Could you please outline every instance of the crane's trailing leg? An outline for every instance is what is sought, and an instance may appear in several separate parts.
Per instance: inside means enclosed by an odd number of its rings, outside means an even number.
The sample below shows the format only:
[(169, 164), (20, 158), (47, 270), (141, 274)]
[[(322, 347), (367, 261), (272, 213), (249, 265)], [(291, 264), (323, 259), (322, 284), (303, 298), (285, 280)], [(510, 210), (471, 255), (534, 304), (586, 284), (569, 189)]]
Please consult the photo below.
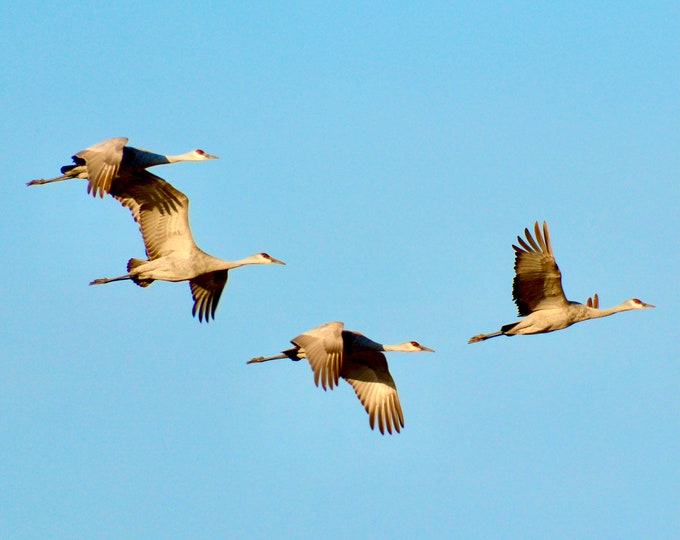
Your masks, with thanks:
[(469, 339), (468, 343), (473, 343), (480, 342), (487, 339), (498, 336), (503, 335), (503, 332), (499, 331), (487, 334), (479, 334), (474, 336)]
[(116, 281), (131, 280), (136, 284), (142, 287), (148, 287), (155, 279), (143, 279), (139, 277), (140, 271), (134, 271), (141, 266), (150, 262), (141, 259), (131, 258), (128, 262), (127, 269), (129, 273), (125, 275), (114, 278), (99, 278), (92, 281), (90, 285), (102, 284)]
[(297, 361), (304, 357), (304, 352), (300, 354), (300, 350), (298, 347), (295, 347), (284, 350), (281, 354), (269, 357), (262, 357), (253, 358), (247, 362), (247, 364), (254, 363), (258, 363), (272, 360), (279, 359), (289, 358), (290, 360)]
[(70, 176), (63, 175), (61, 176), (49, 179), (35, 179), (31, 181), (27, 182), (27, 186), (36, 185), (40, 185), (48, 183), (66, 180), (73, 178)]
[(93, 285), (109, 283), (114, 281), (131, 280), (133, 279), (133, 276), (129, 275), (120, 276), (115, 278), (100, 278), (96, 279), (89, 283), (89, 285)]
[(264, 357), (260, 356), (260, 357), (253, 358), (246, 362), (247, 364), (264, 362), (267, 361), (278, 359), (283, 359), (288, 357), (287, 355), (283, 354), (279, 354), (279, 355), (268, 357)]

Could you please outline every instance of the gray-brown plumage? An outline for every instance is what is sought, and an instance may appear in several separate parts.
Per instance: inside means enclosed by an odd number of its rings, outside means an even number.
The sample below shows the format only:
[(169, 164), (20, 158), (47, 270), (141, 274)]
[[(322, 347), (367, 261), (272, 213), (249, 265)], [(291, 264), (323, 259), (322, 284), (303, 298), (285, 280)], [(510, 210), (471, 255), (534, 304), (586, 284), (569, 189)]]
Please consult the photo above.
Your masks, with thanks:
[(215, 311), (228, 277), (228, 270), (250, 264), (286, 264), (265, 253), (258, 253), (232, 262), (211, 256), (198, 248), (192, 236), (188, 219), (188, 198), (166, 181), (146, 171), (140, 171), (113, 184), (110, 194), (129, 209), (139, 226), (144, 242), (148, 260), (131, 258), (127, 266), (128, 274), (114, 278), (102, 278), (91, 281), (91, 285), (130, 279), (143, 288), (158, 280), (178, 282), (188, 280), (194, 302), (192, 315), (198, 314), (199, 321), (214, 319)]
[(655, 307), (636, 298), (629, 299), (613, 307), (600, 309), (598, 295), (588, 299), (585, 305), (567, 300), (562, 287), (561, 274), (554, 257), (547, 224), (543, 222), (542, 232), (537, 221), (534, 230), (535, 239), (529, 230), (525, 229), (526, 242), (522, 237), (517, 237), (519, 245), (512, 245), (515, 252), (515, 276), (513, 282), (513, 297), (518, 309), (518, 315), (524, 317), (522, 320), (502, 326), (499, 331), (487, 334), (479, 334), (470, 338), (469, 343), (474, 343), (501, 335), (532, 334), (549, 332), (565, 328), (577, 322), (589, 319), (603, 317), (622, 311)]
[(97, 143), (71, 156), (74, 164), (61, 167), (61, 176), (48, 179), (38, 179), (30, 181), (27, 185), (38, 185), (75, 178), (88, 179), (87, 192), (94, 196), (98, 194), (103, 198), (105, 194), (111, 191), (112, 186), (119, 177), (133, 175), (153, 166), (174, 163), (182, 161), (200, 161), (218, 158), (199, 149), (176, 155), (163, 155), (132, 147), (126, 146), (128, 139), (124, 137), (115, 137)]
[(324, 390), (337, 386), (340, 376), (351, 384), (358, 398), (368, 413), (370, 426), (373, 430), (377, 420), (379, 431), (384, 434), (385, 430), (391, 434), (394, 429), (397, 433), (404, 424), (404, 419), (395, 383), (389, 371), (387, 362), (383, 351), (418, 352), (422, 351), (435, 352), (413, 340), (393, 345), (380, 344), (357, 332), (345, 330), (343, 322), (330, 322), (318, 326), (299, 335), (291, 340), (294, 346), (275, 356), (253, 358), (246, 363), (257, 363), (276, 359), (289, 358), (296, 361), (306, 357), (314, 374), (314, 382), (318, 386), (320, 382)]

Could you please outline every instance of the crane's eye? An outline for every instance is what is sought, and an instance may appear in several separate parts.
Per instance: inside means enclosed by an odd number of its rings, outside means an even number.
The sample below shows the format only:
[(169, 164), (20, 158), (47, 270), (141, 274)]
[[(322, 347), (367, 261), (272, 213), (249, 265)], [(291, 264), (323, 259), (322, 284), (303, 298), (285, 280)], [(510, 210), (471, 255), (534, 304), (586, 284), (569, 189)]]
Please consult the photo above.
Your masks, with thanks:
[(204, 155), (206, 153), (201, 149), (196, 149), (195, 152), (200, 155)]
[(267, 259), (271, 259), (271, 256), (268, 254), (263, 252), (262, 254), (261, 252), (261, 256)]
[(640, 300), (636, 298), (635, 299), (634, 297), (633, 302), (639, 305), (643, 304), (642, 303), (641, 300)]
[(411, 341), (411, 345), (415, 347), (420, 347), (420, 344), (416, 341)]

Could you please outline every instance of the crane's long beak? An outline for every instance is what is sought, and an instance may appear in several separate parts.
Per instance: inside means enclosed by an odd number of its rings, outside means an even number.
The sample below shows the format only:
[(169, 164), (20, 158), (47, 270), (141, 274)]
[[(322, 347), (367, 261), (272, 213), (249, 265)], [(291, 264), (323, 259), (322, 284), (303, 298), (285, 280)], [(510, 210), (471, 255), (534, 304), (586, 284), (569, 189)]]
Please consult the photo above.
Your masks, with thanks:
[(218, 159), (218, 156), (209, 154), (208, 153), (204, 153), (203, 156), (207, 159)]
[(643, 301), (643, 308), (655, 308), (656, 306), (651, 304), (645, 303)]
[(427, 352), (435, 352), (435, 350), (424, 346), (420, 346), (423, 348), (420, 350)]
[(272, 257), (271, 260), (272, 263), (280, 264), (282, 265), (286, 265), (286, 263), (280, 260), (276, 259)]

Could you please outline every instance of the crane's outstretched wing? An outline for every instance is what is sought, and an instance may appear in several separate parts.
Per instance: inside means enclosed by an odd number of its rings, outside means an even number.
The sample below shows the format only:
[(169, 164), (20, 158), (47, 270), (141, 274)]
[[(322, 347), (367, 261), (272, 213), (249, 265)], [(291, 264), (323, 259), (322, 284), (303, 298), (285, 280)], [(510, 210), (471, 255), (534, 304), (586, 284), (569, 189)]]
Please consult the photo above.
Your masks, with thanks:
[(228, 270), (221, 270), (197, 276), (189, 281), (191, 291), (194, 304), (191, 315), (195, 316), (198, 312), (199, 322), (204, 321), (208, 322), (211, 317), (214, 321), (214, 315), (220, 298), (228, 278)]
[(324, 390), (331, 389), (338, 384), (343, 362), (343, 340), (342, 336), (343, 322), (329, 322), (316, 327), (292, 339), (291, 342), (300, 348), (306, 357), (314, 374), (314, 383), (318, 386), (320, 381)]
[(553, 254), (547, 224), (543, 221), (543, 235), (537, 221), (533, 229), (537, 239), (533, 238), (529, 230), (525, 228), (526, 243), (520, 236), (516, 237), (520, 246), (512, 245), (515, 252), (515, 276), (513, 282), (513, 298), (517, 306), (519, 315), (524, 317), (537, 310), (563, 307), (568, 304), (561, 283), (561, 274)]
[(151, 260), (173, 253), (189, 253), (195, 246), (188, 220), (188, 199), (185, 195), (163, 179), (144, 170), (124, 173), (113, 186), (111, 195), (131, 211), (133, 217), (138, 224), (144, 241), (147, 257)]
[(75, 154), (72, 158), (75, 164), (62, 167), (62, 174), (76, 167), (86, 166), (89, 180), (87, 191), (94, 196), (98, 194), (102, 197), (111, 191), (112, 181), (118, 175), (123, 156), (123, 149), (129, 139), (125, 137), (116, 137), (99, 142)]
[(341, 376), (351, 384), (356, 394), (369, 416), (369, 423), (372, 430), (377, 420), (379, 430), (383, 435), (386, 429), (389, 434), (394, 430), (400, 433), (400, 427), (404, 427), (404, 419), (395, 383), (389, 371), (386, 359), (382, 352), (366, 349), (344, 358)]

